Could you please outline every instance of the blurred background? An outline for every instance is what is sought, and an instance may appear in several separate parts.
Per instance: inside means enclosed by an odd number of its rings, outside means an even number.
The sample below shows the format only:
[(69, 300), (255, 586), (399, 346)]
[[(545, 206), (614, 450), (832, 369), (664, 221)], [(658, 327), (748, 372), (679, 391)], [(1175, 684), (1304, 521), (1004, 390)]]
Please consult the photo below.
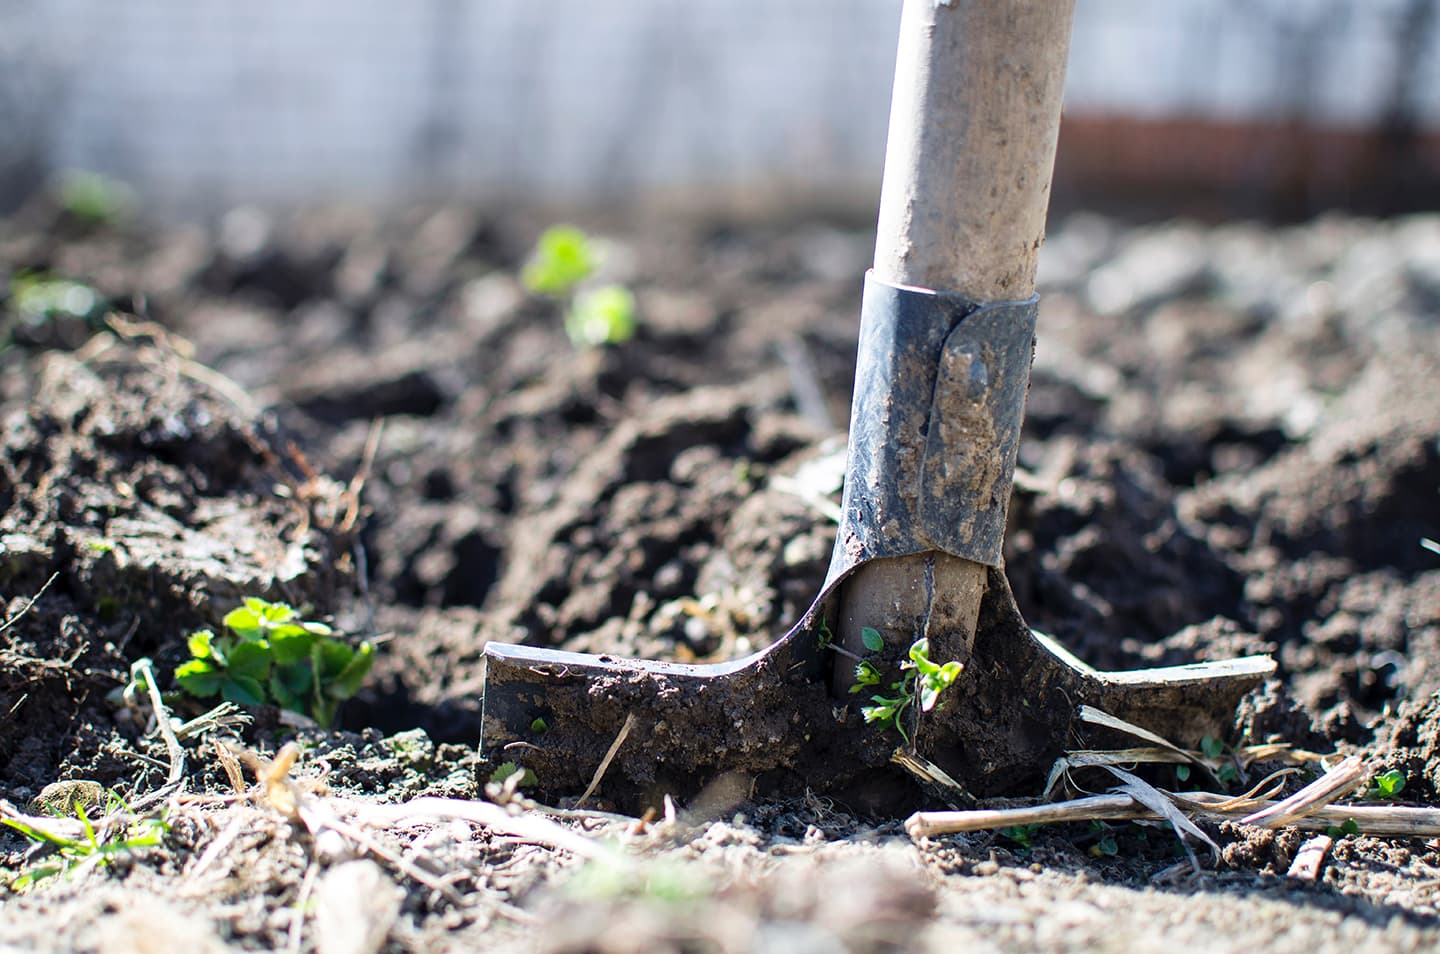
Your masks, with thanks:
[[(132, 186), (147, 211), (162, 216), (203, 216), (242, 202), (280, 208), (339, 200), (380, 208), (443, 200), (485, 205), (693, 207), (740, 212), (874, 212), (881, 170), (899, 4), (896, 0), (256, 0), (241, 4), (199, 4), (186, 0), (0, 0), (0, 208), (13, 208), (65, 169), (97, 172)], [(1334, 207), (1386, 213), (1440, 205), (1440, 37), (1434, 0), (1078, 0), (1056, 184), (1056, 204), (1141, 214), (1296, 218)]]

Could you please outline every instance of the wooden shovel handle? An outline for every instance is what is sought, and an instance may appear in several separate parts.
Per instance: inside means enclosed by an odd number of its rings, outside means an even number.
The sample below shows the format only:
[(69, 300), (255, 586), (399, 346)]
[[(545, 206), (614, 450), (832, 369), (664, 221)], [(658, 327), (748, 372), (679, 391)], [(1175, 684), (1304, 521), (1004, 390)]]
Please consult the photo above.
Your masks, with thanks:
[(1033, 293), (1037, 258), (1045, 227), (1074, 0), (904, 0), (874, 261), (876, 275), (886, 281), (960, 293), (976, 301), (1024, 299)]
[[(959, 293), (978, 302), (1025, 299), (1033, 293), (1038, 250), (1043, 241), (1074, 0), (904, 0), (874, 264), (877, 277), (893, 283)], [(874, 561), (859, 568), (842, 589), (835, 626), (842, 646), (863, 653), (863, 628), (875, 627), (893, 644), (928, 637), (935, 659), (968, 659), (987, 575), (987, 567), (937, 551), (912, 557)], [(853, 682), (853, 665), (842, 659), (835, 666), (835, 690), (843, 695)]]

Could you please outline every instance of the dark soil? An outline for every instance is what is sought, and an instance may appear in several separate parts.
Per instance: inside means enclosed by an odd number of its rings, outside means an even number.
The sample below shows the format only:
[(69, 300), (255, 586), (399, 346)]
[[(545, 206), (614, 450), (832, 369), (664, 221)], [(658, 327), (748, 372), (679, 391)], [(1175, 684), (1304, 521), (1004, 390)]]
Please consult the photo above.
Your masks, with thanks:
[[(240, 738), (267, 754), (298, 732), (332, 791), (394, 802), (421, 795), (473, 797), (485, 639), (684, 661), (726, 660), (767, 645), (798, 619), (822, 583), (834, 529), (822, 505), (837, 494), (868, 230), (818, 223), (763, 227), (711, 222), (606, 227), (609, 275), (636, 290), (642, 321), (633, 341), (596, 351), (571, 347), (554, 304), (526, 295), (514, 276), (542, 222), (447, 208), (379, 221), (336, 210), (279, 221), (241, 210), (210, 229), (86, 228), (39, 206), (0, 226), (0, 272), (37, 269), (85, 282), (119, 317), (4, 314), (10, 346), (0, 357), (0, 595), (0, 797), (22, 808), (52, 782), (87, 778), (136, 799), (165, 780), (165, 749), (117, 697), (136, 659), (151, 657), (167, 691), (191, 629), (213, 624), (245, 594), (287, 600), (381, 645), (374, 678), (328, 734), (263, 710)], [(1044, 253), (1039, 343), (1006, 549), (1008, 575), (1025, 619), (1098, 667), (1124, 669), (1273, 652), (1281, 673), (1236, 714), (1249, 739), (1361, 754), (1407, 774), (1404, 801), (1440, 805), (1440, 552), (1440, 456), (1440, 219), (1322, 220), (1298, 228), (1130, 226), (1080, 215), (1057, 225)], [(503, 945), (556, 950), (953, 949), (955, 937), (1003, 949), (1352, 949), (1359, 943), (1414, 949), (1440, 939), (1440, 842), (1340, 838), (1317, 885), (1283, 879), (1301, 836), (1225, 828), (1218, 868), (1178, 886), (1147, 887), (1174, 862), (1174, 841), (1155, 828), (1117, 827), (1119, 855), (1093, 852), (1094, 832), (1038, 831), (1029, 846), (995, 835), (952, 836), (912, 848), (893, 819), (818, 796), (756, 801), (739, 792), (713, 825), (691, 812), (652, 849), (678, 882), (573, 883), (565, 855), (485, 835), (421, 835), (434, 864), (470, 872), (470, 889), (524, 909), (460, 907), (390, 871), (407, 890), (386, 942), (393, 951)], [(194, 950), (283, 945), (313, 851), (292, 837), (235, 840), (263, 862), (219, 900), (186, 895), (182, 875), (218, 839), (214, 822), (172, 831), (171, 851), (19, 897), (0, 943), (112, 950), (136, 899), (195, 918)], [(225, 773), (194, 749), (189, 790), (228, 793)], [(24, 869), (23, 839), (7, 837), (8, 871)], [(181, 716), (205, 708), (176, 697)]]

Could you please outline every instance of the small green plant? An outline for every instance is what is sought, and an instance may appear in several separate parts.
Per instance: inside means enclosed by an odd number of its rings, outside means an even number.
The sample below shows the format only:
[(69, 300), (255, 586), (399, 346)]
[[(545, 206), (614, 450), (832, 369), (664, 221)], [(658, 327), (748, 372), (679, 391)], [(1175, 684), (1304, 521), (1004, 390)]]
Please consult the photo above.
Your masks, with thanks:
[(515, 783), (516, 787), (534, 786), (538, 781), (534, 773), (529, 768), (522, 768), (512, 760), (498, 765), (491, 773), (488, 779), (489, 782), (498, 785), (503, 785), (506, 780), (518, 775), (518, 779)]
[(1359, 827), (1357, 821), (1353, 818), (1347, 818), (1340, 826), (1327, 826), (1326, 833), (1333, 838), (1338, 838), (1359, 833)]
[(634, 296), (627, 288), (616, 284), (582, 291), (576, 295), (565, 318), (566, 332), (573, 343), (584, 348), (624, 343), (634, 336), (636, 324), (635, 314), (636, 308)]
[(521, 272), (521, 282), (533, 293), (549, 296), (566, 302), (565, 331), (574, 345), (587, 348), (624, 343), (633, 337), (636, 329), (636, 305), (633, 293), (623, 286), (614, 284), (582, 289), (581, 284), (591, 277), (599, 266), (600, 256), (594, 244), (582, 230), (568, 224), (548, 228), (540, 237), (534, 250)]
[(1374, 777), (1372, 785), (1366, 794), (1367, 798), (1374, 800), (1389, 800), (1398, 797), (1404, 789), (1408, 780), (1405, 773), (1397, 769), (1392, 769)]
[[(43, 828), (15, 818), (0, 818), (0, 822), (19, 833), (36, 845), (50, 849), (50, 855), (41, 863), (29, 868), (11, 883), (15, 891), (23, 891), (57, 875), (68, 875), (88, 867), (103, 867), (111, 864), (119, 857), (139, 849), (159, 846), (170, 827), (162, 816), (130, 820), (122, 824), (102, 824), (98, 830), (88, 816), (83, 804), (73, 804), (74, 814), (83, 827), (79, 837), (70, 837), (47, 827)], [(107, 798), (107, 816), (119, 812), (128, 813), (128, 806), (112, 791)]]
[(588, 236), (579, 228), (568, 225), (557, 225), (549, 228), (541, 235), (533, 252), (522, 270), (521, 279), (526, 288), (534, 293), (561, 297), (569, 294), (598, 267), (599, 258)]
[[(1215, 760), (1226, 759), (1215, 771), (1215, 778), (1221, 782), (1229, 784), (1238, 781), (1240, 777), (1239, 770), (1232, 759), (1227, 759), (1228, 751), (1224, 741), (1212, 736), (1206, 736), (1201, 740), (1200, 747), (1203, 754), (1207, 759)], [(1185, 777), (1189, 775), (1188, 768)], [(1177, 769), (1177, 778), (1179, 773)]]
[(855, 672), (856, 683), (849, 689), (852, 694), (858, 693), (867, 688), (879, 686), (881, 682), (881, 672), (871, 661), (863, 660), (856, 665)]
[[(902, 675), (900, 679), (891, 683), (889, 696), (871, 695), (872, 705), (863, 707), (861, 711), (866, 722), (896, 729), (908, 744), (910, 740), (902, 721), (904, 714), (918, 702), (921, 712), (927, 712), (934, 709), (942, 692), (954, 683), (964, 668), (957, 660), (938, 665), (930, 659), (928, 639), (922, 638), (911, 644), (907, 660), (901, 663)], [(852, 693), (879, 683), (879, 674), (870, 663), (861, 663), (856, 672), (857, 684), (851, 688)], [(868, 647), (872, 641), (861, 631)], [(871, 630), (878, 639), (878, 631)], [(873, 675), (873, 681), (864, 681)], [(866, 666), (871, 667), (861, 675)]]
[(1090, 836), (1097, 840), (1086, 849), (1089, 855), (1096, 858), (1117, 856), (1119, 852), (1119, 845), (1116, 835), (1109, 827), (1099, 820), (1091, 820), (1090, 825)]
[(10, 308), (21, 321), (32, 327), (56, 318), (94, 319), (105, 303), (95, 290), (85, 284), (38, 270), (21, 270), (9, 278), (8, 294)]
[(108, 177), (94, 172), (72, 171), (61, 177), (56, 190), (60, 204), (71, 217), (88, 225), (114, 224), (130, 215), (136, 205), (134, 192), (126, 185)]
[(355, 695), (374, 663), (373, 647), (367, 641), (355, 647), (333, 636), (329, 626), (300, 619), (296, 610), (287, 605), (247, 596), (244, 605), (228, 613), (222, 621), (227, 633), (219, 636), (207, 629), (190, 634), (188, 645), (192, 658), (176, 669), (176, 680), (183, 690), (201, 699), (216, 696), (241, 705), (261, 705), (271, 701), (287, 710), (309, 715), (322, 726), (332, 726), (339, 704)]
[(1027, 825), (1011, 826), (1000, 829), (1000, 834), (1020, 847), (1027, 849), (1031, 848), (1033, 843), (1033, 834), (1040, 826), (1036, 824)]

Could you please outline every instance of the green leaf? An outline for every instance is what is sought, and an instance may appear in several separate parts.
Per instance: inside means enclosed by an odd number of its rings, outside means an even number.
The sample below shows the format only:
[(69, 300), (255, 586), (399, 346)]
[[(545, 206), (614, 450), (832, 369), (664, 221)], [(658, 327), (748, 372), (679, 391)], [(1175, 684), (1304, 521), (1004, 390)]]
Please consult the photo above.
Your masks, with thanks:
[(872, 627), (863, 627), (861, 631), (862, 642), (868, 651), (875, 652), (880, 652), (884, 647), (884, 640), (882, 634), (876, 629)]
[(498, 766), (490, 775), (488, 781), (499, 784), (513, 776), (519, 774), (521, 779), (517, 784), (521, 787), (532, 785), (537, 781), (536, 776), (528, 769), (522, 769), (514, 762), (505, 762)]
[(1359, 830), (1358, 824), (1354, 818), (1347, 818), (1341, 826), (1329, 826), (1325, 832), (1333, 838), (1337, 838), (1345, 836), (1358, 834)]
[[(262, 617), (259, 612), (247, 605), (231, 611), (222, 620), (224, 626), (243, 639), (249, 640), (261, 637)], [(251, 602), (251, 598), (247, 598), (247, 604)]]
[(1213, 759), (1220, 758), (1224, 753), (1224, 745), (1222, 741), (1215, 737), (1211, 736), (1205, 736), (1201, 741), (1201, 750), (1206, 757)]
[(191, 633), (187, 640), (187, 647), (194, 659), (204, 659), (215, 658), (222, 666), (225, 661), (223, 654), (219, 653), (217, 648), (213, 643), (215, 636), (213, 632), (207, 629)]
[(246, 677), (258, 682), (268, 677), (273, 661), (273, 652), (265, 643), (258, 641), (237, 643), (230, 651), (226, 672), (229, 677)]
[(1403, 771), (1391, 769), (1375, 777), (1375, 795), (1381, 799), (1389, 799), (1398, 796), (1403, 790), (1407, 781), (1407, 777)]
[(889, 722), (894, 720), (899, 709), (895, 706), (890, 704), (878, 704), (864, 707), (860, 711), (866, 723)]
[(342, 641), (331, 639), (316, 641), (311, 648), (311, 659), (316, 681), (322, 688), (333, 682), (344, 671), (354, 658), (356, 651)]
[(175, 671), (176, 681), (183, 690), (199, 698), (206, 698), (214, 696), (220, 691), (224, 675), (206, 660), (194, 659), (182, 664)]
[(1119, 849), (1117, 840), (1113, 834), (1106, 834), (1097, 843), (1094, 847), (1096, 854), (1110, 857), (1117, 856)]
[(921, 685), (919, 697), (922, 711), (928, 712), (932, 710), (938, 701), (940, 693), (943, 687), (934, 684), (927, 680), (926, 682)]
[(1032, 845), (1032, 834), (1037, 826), (1028, 825), (1012, 826), (1000, 829), (1000, 834), (1020, 846), (1029, 849)]
[(563, 295), (591, 274), (597, 266), (598, 259), (586, 234), (575, 226), (557, 225), (546, 230), (540, 237), (530, 259), (522, 269), (521, 280), (527, 289), (537, 294)]
[(263, 621), (270, 624), (281, 624), (290, 622), (297, 614), (296, 610), (284, 602), (270, 603), (260, 600), (255, 600), (261, 605), (257, 612)]
[(280, 707), (289, 711), (301, 713), (306, 711), (312, 692), (311, 674), (308, 659), (299, 665), (276, 666), (272, 673), (268, 684), (271, 696)]
[(329, 626), (323, 623), (310, 621), (296, 623), (307, 631), (317, 636), (327, 636), (333, 634), (333, 629)]
[(225, 679), (221, 690), (223, 699), (244, 706), (258, 706), (266, 703), (265, 689), (262, 683), (252, 676), (228, 674)]
[(332, 696), (339, 699), (347, 699), (352, 697), (358, 692), (374, 663), (374, 650), (372, 645), (367, 642), (357, 647), (348, 663), (334, 678), (329, 691)]
[(855, 674), (856, 684), (849, 689), (853, 693), (858, 692), (865, 688), (878, 685), (881, 679), (881, 674), (875, 665), (868, 661), (861, 661), (855, 668)]
[(318, 636), (304, 627), (293, 624), (283, 624), (270, 631), (268, 641), (276, 662), (283, 665), (307, 658)]
[(548, 730), (548, 724), (543, 717), (538, 717), (532, 721), (530, 728), (532, 732), (536, 734), (542, 734)]
[(909, 650), (908, 657), (914, 668), (918, 671), (927, 675), (939, 672), (940, 667), (929, 659), (929, 647), (927, 637), (914, 641)]
[(1190, 766), (1185, 764), (1180, 764), (1175, 767), (1175, 774), (1178, 781), (1184, 782), (1189, 779), (1191, 772)]
[(633, 294), (623, 286), (611, 285), (585, 291), (577, 295), (565, 320), (566, 331), (573, 344), (582, 347), (623, 344), (634, 336), (636, 325), (636, 304)]

